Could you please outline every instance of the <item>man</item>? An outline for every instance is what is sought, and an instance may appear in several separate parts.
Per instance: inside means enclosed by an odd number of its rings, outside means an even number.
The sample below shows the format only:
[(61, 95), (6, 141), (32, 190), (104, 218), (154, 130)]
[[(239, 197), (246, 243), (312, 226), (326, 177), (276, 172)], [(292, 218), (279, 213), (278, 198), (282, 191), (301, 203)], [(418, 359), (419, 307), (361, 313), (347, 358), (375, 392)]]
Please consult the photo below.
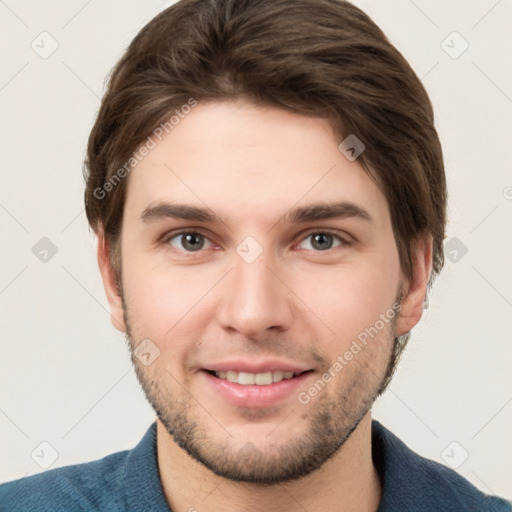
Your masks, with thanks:
[(386, 389), (413, 327), (419, 322), (429, 287), (442, 268), (446, 207), (446, 187), (441, 146), (434, 126), (432, 108), (425, 89), (403, 57), (366, 15), (350, 3), (334, 0), (182, 0), (158, 15), (137, 35), (112, 75), (88, 144), (85, 202), (88, 219), (98, 238), (98, 261), (115, 327), (126, 333), (136, 374), (158, 418), (136, 448), (93, 462), (55, 469), (0, 486), (1, 510), (264, 511), (507, 511), (512, 507), (498, 497), (486, 496), (458, 474), (411, 451), (371, 415), (372, 403)]

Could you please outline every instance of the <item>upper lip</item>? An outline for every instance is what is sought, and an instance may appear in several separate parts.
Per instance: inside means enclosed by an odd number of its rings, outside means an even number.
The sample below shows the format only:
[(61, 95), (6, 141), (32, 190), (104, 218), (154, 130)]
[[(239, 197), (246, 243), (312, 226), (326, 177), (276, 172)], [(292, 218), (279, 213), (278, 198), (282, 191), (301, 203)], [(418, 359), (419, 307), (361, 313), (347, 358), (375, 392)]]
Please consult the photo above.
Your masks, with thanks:
[(292, 372), (296, 374), (299, 374), (312, 369), (312, 368), (295, 364), (280, 360), (274, 359), (267, 359), (259, 362), (239, 360), (241, 359), (214, 363), (203, 369), (214, 371), (233, 371), (255, 373), (264, 373), (270, 371), (275, 371)]

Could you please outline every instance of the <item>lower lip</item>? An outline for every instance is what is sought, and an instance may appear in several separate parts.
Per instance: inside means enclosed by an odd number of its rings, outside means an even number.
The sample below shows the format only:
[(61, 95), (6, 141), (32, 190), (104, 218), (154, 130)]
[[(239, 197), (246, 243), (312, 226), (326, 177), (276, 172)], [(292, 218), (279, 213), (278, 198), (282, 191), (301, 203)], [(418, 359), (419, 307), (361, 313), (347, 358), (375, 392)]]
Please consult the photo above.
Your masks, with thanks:
[(200, 373), (204, 376), (213, 389), (229, 402), (238, 407), (247, 407), (258, 408), (271, 406), (276, 404), (294, 393), (297, 394), (297, 388), (307, 380), (314, 372), (306, 372), (298, 376), (267, 385), (242, 385), (218, 378), (203, 369)]

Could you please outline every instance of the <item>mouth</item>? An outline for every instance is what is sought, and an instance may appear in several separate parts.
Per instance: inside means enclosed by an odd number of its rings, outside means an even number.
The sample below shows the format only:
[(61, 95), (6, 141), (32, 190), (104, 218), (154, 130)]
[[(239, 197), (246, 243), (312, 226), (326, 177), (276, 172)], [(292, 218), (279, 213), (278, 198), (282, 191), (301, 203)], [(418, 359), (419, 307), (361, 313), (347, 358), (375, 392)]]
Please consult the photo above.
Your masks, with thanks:
[(210, 400), (214, 403), (218, 400), (229, 403), (238, 408), (265, 408), (289, 402), (297, 396), (301, 388), (306, 387), (314, 374), (314, 370), (309, 370), (296, 372), (277, 370), (255, 373), (231, 370), (217, 370), (203, 369), (199, 374)]
[(313, 371), (314, 370), (310, 370), (299, 372), (295, 372), (279, 370), (256, 373), (241, 371), (236, 371), (232, 370), (228, 371), (222, 371), (206, 370), (205, 371), (216, 378), (240, 385), (249, 385), (266, 386), (286, 380), (292, 379)]

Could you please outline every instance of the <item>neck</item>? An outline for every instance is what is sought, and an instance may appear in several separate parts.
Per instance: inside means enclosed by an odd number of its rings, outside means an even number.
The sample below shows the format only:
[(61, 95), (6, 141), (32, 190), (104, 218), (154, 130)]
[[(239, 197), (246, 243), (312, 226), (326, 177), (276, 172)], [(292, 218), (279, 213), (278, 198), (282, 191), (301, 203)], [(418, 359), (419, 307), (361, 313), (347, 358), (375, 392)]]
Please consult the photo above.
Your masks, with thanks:
[(275, 509), (285, 512), (308, 511), (312, 512), (316, 510), (344, 512), (356, 510), (363, 512), (377, 512), (381, 495), (381, 485), (372, 461), (371, 444), (371, 409), (365, 416), (340, 450), (316, 471), (297, 480), (281, 484), (271, 485), (263, 485), (232, 481), (218, 476), (188, 455), (183, 449), (176, 444), (161, 422), (157, 419), (157, 446), (159, 473), (164, 493), (168, 503), (173, 512), (186, 512), (193, 511), (208, 512), (250, 510), (256, 512), (264, 512)]

